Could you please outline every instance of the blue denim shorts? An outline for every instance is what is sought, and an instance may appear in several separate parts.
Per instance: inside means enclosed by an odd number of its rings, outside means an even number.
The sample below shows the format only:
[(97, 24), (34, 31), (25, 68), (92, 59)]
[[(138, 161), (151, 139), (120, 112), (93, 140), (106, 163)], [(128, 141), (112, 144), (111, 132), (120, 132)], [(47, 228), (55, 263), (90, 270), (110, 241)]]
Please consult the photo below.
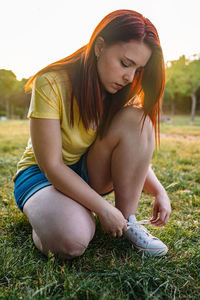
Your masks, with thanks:
[[(35, 193), (41, 189), (48, 186), (52, 185), (44, 174), (37, 165), (33, 165), (19, 172), (15, 178), (14, 181), (15, 186), (14, 187), (14, 194), (17, 205), (22, 212), (23, 212), (23, 207), (27, 200)], [(87, 153), (85, 153), (80, 159), (77, 163), (67, 166), (69, 167), (81, 177), (85, 182), (89, 184), (88, 176), (86, 159), (87, 157)], [(107, 193), (102, 195), (103, 196), (104, 196), (112, 192), (113, 191), (111, 191)]]

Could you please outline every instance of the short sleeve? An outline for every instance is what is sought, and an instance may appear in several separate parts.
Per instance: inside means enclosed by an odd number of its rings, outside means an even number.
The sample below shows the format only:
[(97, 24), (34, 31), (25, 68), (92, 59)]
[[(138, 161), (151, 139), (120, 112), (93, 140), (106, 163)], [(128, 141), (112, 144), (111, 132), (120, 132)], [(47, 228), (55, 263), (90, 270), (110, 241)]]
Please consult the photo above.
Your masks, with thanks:
[(60, 119), (61, 111), (61, 99), (59, 85), (57, 80), (56, 79), (56, 74), (52, 72), (48, 72), (41, 75), (38, 75), (35, 79), (33, 85), (32, 93), (30, 105), (27, 117), (29, 118), (33, 117), (36, 118), (59, 119)]

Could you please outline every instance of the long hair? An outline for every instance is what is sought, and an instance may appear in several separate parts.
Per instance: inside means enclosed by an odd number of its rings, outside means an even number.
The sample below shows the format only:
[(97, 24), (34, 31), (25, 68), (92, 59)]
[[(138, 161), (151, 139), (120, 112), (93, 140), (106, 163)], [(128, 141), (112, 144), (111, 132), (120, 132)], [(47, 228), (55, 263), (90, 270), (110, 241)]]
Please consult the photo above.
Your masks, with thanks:
[[(159, 129), (161, 102), (165, 81), (165, 71), (163, 55), (157, 31), (153, 24), (139, 13), (131, 10), (117, 10), (105, 16), (95, 29), (88, 44), (84, 46), (70, 56), (51, 64), (41, 70), (28, 81), (25, 87), (27, 89), (32, 86), (33, 81), (37, 75), (49, 71), (53, 71), (66, 70), (70, 80), (72, 89), (70, 118), (72, 126), (74, 124), (73, 109), (73, 102), (75, 96), (78, 105), (81, 119), (87, 130), (92, 122), (97, 126), (99, 134), (101, 138), (105, 135), (110, 124), (115, 114), (124, 106), (128, 104), (135, 104), (135, 101), (139, 99), (144, 111), (144, 120), (148, 114), (152, 122), (157, 136)], [(98, 37), (102, 37), (107, 46), (119, 42), (126, 42), (134, 40), (146, 43), (152, 51), (151, 57), (145, 67), (135, 75), (133, 82), (122, 89), (115, 94), (107, 94), (106, 101), (102, 102), (101, 85), (97, 70), (97, 62), (94, 49), (95, 42)]]

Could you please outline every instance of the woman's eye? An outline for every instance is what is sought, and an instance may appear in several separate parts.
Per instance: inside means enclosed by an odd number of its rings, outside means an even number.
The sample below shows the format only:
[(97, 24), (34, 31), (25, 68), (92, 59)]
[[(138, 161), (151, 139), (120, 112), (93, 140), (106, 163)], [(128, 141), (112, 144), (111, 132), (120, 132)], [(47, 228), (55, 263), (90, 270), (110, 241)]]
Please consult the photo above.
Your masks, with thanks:
[(130, 67), (125, 63), (126, 62), (121, 61), (121, 65), (126, 68)]

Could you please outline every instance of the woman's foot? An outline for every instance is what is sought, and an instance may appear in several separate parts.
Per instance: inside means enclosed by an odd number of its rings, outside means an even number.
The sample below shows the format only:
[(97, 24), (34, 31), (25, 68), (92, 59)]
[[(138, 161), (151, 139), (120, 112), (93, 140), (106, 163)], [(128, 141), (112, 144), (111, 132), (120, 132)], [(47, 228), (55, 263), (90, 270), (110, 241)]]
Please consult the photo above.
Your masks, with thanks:
[(168, 248), (162, 241), (155, 237), (151, 235), (145, 227), (140, 224), (144, 222), (137, 222), (135, 216), (136, 215), (131, 215), (128, 220), (129, 221), (128, 223), (127, 230), (124, 234), (124, 235), (127, 239), (131, 241), (131, 242), (137, 250), (141, 251), (145, 254), (151, 256), (161, 256), (165, 255), (168, 251)]

